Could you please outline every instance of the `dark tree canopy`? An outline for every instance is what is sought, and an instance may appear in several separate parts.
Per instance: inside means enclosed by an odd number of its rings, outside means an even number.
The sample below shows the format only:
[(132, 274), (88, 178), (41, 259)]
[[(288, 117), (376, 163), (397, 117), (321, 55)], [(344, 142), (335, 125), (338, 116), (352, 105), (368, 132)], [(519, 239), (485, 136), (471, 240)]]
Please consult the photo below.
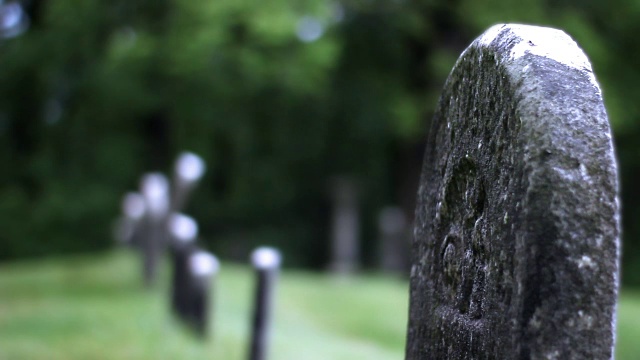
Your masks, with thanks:
[(401, 204), (411, 216), (426, 132), (444, 81), (460, 51), (475, 37), (495, 22), (532, 23), (562, 28), (580, 43), (593, 63), (613, 125), (621, 164), (624, 214), (626, 281), (640, 284), (639, 257), (640, 192), (634, 185), (640, 176), (640, 159), (634, 137), (640, 132), (635, 105), (640, 90), (635, 61), (640, 45), (636, 40), (636, 21), (640, 8), (631, 0), (604, 2), (526, 0), (523, 4), (497, 0), (419, 1), (336, 1), (332, 2), (163, 0), (59, 1), (24, 0), (20, 4), (29, 17), (29, 28), (19, 36), (0, 39), (0, 158), (5, 166), (0, 178), (0, 259), (104, 249), (111, 246), (110, 223), (118, 212), (120, 195), (137, 187), (138, 177), (145, 171), (167, 171), (178, 151), (189, 150), (204, 156), (210, 168), (189, 211), (200, 221), (204, 238), (222, 256), (243, 256), (257, 242), (281, 246), (294, 265), (323, 265), (328, 223), (327, 183), (335, 175), (352, 175), (361, 187), (364, 253), (370, 261), (374, 255), (375, 221), (378, 209), (390, 203)]

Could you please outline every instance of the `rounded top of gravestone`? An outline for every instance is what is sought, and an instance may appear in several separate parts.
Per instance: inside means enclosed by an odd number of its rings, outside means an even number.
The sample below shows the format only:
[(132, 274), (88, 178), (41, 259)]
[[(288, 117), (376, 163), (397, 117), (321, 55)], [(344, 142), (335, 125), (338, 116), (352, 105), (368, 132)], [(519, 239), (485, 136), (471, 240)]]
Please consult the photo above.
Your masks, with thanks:
[(251, 261), (253, 265), (256, 269), (263, 270), (275, 269), (280, 267), (281, 263), (281, 256), (280, 252), (276, 249), (271, 247), (259, 247), (252, 252), (251, 257)]
[(588, 75), (591, 83), (599, 89), (588, 58), (573, 39), (563, 31), (551, 28), (530, 25), (514, 24), (498, 24), (491, 27), (477, 39), (472, 44), (469, 48), (475, 46), (495, 48), (501, 62), (513, 62), (528, 54), (534, 55), (551, 59), (569, 67), (579, 70)]
[(190, 256), (189, 261), (189, 266), (192, 274), (199, 277), (205, 277), (213, 275), (219, 271), (220, 265), (218, 259), (212, 254), (206, 251), (201, 250), (196, 252)]
[(166, 177), (160, 173), (151, 173), (144, 175), (141, 181), (141, 191), (144, 197), (146, 204), (148, 210), (152, 216), (161, 216), (165, 215), (169, 208), (169, 183)]
[(128, 192), (124, 197), (122, 201), (122, 210), (126, 217), (131, 218), (129, 219), (137, 220), (143, 217), (145, 212), (145, 203), (144, 199), (142, 195), (136, 192)]
[(199, 180), (203, 175), (206, 169), (205, 163), (201, 157), (193, 153), (188, 152), (181, 153), (176, 162), (176, 166), (175, 170), (178, 177), (188, 182), (194, 182)]
[(197, 238), (198, 234), (198, 226), (196, 221), (191, 217), (184, 214), (178, 213), (174, 213), (169, 217), (168, 224), (169, 230), (173, 237), (180, 242), (184, 243), (193, 241)]

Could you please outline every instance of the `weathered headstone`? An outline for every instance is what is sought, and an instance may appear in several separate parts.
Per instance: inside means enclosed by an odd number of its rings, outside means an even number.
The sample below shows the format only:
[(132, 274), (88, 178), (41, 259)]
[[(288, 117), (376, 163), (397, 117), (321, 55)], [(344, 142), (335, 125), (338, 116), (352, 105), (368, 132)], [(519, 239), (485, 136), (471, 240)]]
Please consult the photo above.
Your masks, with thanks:
[(562, 31), (525, 25), (496, 25), (471, 44), (460, 57), (446, 83), (429, 133), (418, 197), (412, 262), (410, 312), (406, 359), (610, 359), (613, 355), (619, 255), (619, 212), (617, 176), (610, 129), (599, 87), (586, 57), (574, 41)]

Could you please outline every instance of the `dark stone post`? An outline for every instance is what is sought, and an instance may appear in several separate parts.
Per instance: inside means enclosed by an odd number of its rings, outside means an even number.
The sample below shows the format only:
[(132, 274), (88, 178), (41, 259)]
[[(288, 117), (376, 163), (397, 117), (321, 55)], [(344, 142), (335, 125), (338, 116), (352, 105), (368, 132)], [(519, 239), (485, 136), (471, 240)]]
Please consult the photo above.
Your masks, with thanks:
[(145, 217), (141, 237), (142, 242), (141, 247), (143, 255), (143, 266), (144, 282), (146, 287), (152, 287), (155, 283), (157, 275), (157, 267), (163, 250), (166, 245), (166, 219), (168, 215), (169, 207), (169, 185), (165, 176), (160, 173), (150, 173), (142, 177), (141, 184), (141, 192), (145, 201)]
[(123, 214), (116, 222), (114, 230), (114, 237), (119, 243), (128, 245), (134, 247), (139, 247), (140, 243), (139, 237), (141, 224), (145, 216), (145, 202), (144, 198), (141, 194), (134, 192), (129, 192), (123, 197), (121, 205)]
[(252, 263), (256, 271), (257, 280), (251, 331), (251, 339), (249, 356), (249, 360), (263, 360), (267, 359), (268, 346), (274, 288), (281, 261), (281, 254), (275, 249), (267, 247), (260, 247), (253, 251), (251, 258)]
[(599, 87), (587, 58), (574, 41), (562, 31), (526, 25), (495, 25), (473, 42), (459, 58), (446, 83), (430, 128), (418, 195), (411, 275), (410, 310), (406, 359), (611, 359), (613, 355), (616, 299), (619, 279), (619, 208), (617, 174), (610, 127)]
[(178, 213), (173, 213), (168, 220), (168, 230), (171, 240), (171, 254), (173, 269), (171, 287), (171, 309), (177, 316), (184, 319), (187, 313), (186, 304), (189, 302), (187, 298), (188, 294), (190, 276), (188, 265), (188, 260), (194, 250), (195, 241), (198, 235), (198, 226), (194, 219), (186, 215)]
[(215, 276), (219, 270), (219, 262), (215, 256), (203, 250), (197, 250), (192, 253), (189, 258), (189, 268), (190, 278), (188, 284), (186, 302), (185, 306), (187, 322), (199, 337), (204, 338), (208, 336), (208, 325), (210, 321), (212, 310), (213, 297), (215, 293), (212, 289)]
[(206, 166), (203, 160), (197, 155), (190, 152), (184, 152), (179, 155), (175, 163), (173, 184), (174, 183), (173, 191), (171, 195), (171, 207), (173, 212), (177, 212), (182, 210), (185, 207), (187, 199), (197, 184), (204, 174)]
[(381, 269), (387, 272), (404, 273), (406, 274), (409, 268), (409, 234), (410, 232), (404, 212), (401, 208), (393, 206), (389, 206), (382, 209), (379, 214), (378, 223), (380, 254), (380, 265)]

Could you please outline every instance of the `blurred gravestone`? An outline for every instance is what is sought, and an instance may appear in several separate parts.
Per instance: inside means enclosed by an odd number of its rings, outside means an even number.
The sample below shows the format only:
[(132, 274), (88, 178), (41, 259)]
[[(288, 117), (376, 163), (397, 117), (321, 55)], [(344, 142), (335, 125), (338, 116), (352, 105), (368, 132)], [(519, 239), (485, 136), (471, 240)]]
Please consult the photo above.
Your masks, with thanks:
[(268, 358), (268, 349), (269, 343), (274, 292), (277, 278), (282, 259), (280, 252), (277, 249), (269, 247), (259, 247), (252, 252), (251, 257), (251, 261), (256, 273), (256, 289), (255, 293), (251, 326), (251, 335), (248, 358), (250, 360), (264, 360)]
[(186, 215), (179, 213), (174, 213), (169, 216), (167, 226), (170, 239), (172, 263), (171, 300), (171, 308), (174, 314), (181, 318), (185, 318), (188, 312), (187, 308), (188, 300), (188, 292), (190, 275), (189, 268), (189, 259), (196, 249), (195, 244), (198, 234), (198, 226), (194, 219)]
[(401, 208), (393, 206), (388, 206), (381, 210), (378, 217), (378, 224), (380, 252), (380, 265), (381, 269), (387, 272), (395, 272), (397, 273), (406, 272), (408, 268), (407, 264), (409, 255), (408, 226), (405, 214)]
[(354, 180), (349, 177), (337, 177), (332, 181), (330, 190), (333, 204), (332, 214), (331, 245), (331, 257), (330, 270), (338, 274), (348, 274), (356, 270), (359, 264), (359, 228), (358, 191), (357, 186)]
[(173, 186), (171, 197), (171, 208), (172, 212), (182, 211), (186, 204), (189, 196), (203, 176), (206, 169), (206, 165), (201, 157), (191, 152), (183, 152), (178, 157), (174, 165)]
[(114, 234), (115, 238), (119, 243), (138, 248), (140, 244), (140, 225), (144, 218), (145, 214), (145, 202), (144, 198), (140, 193), (130, 192), (123, 197), (121, 205), (123, 215), (115, 222)]
[[(191, 152), (182, 152), (175, 162), (173, 178), (175, 184), (170, 190), (170, 184), (166, 176), (160, 173), (148, 173), (143, 176), (140, 182), (140, 193), (127, 193), (122, 201), (123, 214), (114, 225), (114, 236), (118, 242), (132, 246), (140, 250), (143, 262), (143, 274), (145, 286), (150, 287), (155, 284), (158, 265), (166, 246), (170, 244), (174, 269), (172, 285), (172, 307), (180, 315), (184, 297), (182, 289), (187, 270), (186, 260), (193, 248), (190, 244), (194, 239), (184, 239), (181, 234), (172, 233), (175, 229), (167, 222), (171, 214), (177, 214), (185, 206), (190, 195), (201, 179), (206, 169), (206, 165), (201, 157)], [(176, 222), (184, 224), (185, 220)]]
[[(194, 328), (203, 336), (206, 330), (205, 322), (200, 321), (198, 316), (191, 318), (192, 312), (189, 304), (198, 299), (200, 293), (190, 290), (195, 283), (190, 280), (197, 279), (190, 271), (189, 265), (190, 259), (196, 251), (195, 241), (198, 234), (198, 226), (194, 219), (178, 212), (184, 208), (190, 195), (204, 174), (206, 166), (202, 158), (192, 152), (182, 152), (175, 161), (174, 168), (170, 207), (171, 214), (168, 218), (167, 227), (173, 268), (172, 279), (171, 302), (172, 311), (187, 323), (191, 322)], [(206, 257), (196, 256), (195, 259), (203, 259)], [(202, 314), (203, 318), (206, 318), (206, 314)], [(198, 308), (202, 306), (194, 306)], [(206, 263), (201, 261), (199, 263)]]
[(569, 36), (559, 30), (521, 25), (498, 25), (489, 29), (462, 54), (447, 80), (430, 130), (418, 197), (411, 277), (410, 315), (406, 354), (407, 359), (609, 359), (613, 356), (616, 295), (618, 286), (619, 226), (618, 184), (610, 129), (600, 91), (586, 56)]
[(143, 176), (141, 183), (141, 192), (145, 202), (145, 217), (143, 220), (140, 236), (140, 245), (143, 256), (143, 273), (145, 286), (150, 287), (154, 285), (156, 281), (158, 264), (167, 242), (166, 221), (170, 209), (169, 186), (168, 181), (164, 175), (160, 173), (150, 173)]
[(189, 256), (188, 260), (189, 270), (189, 278), (185, 289), (186, 293), (184, 297), (184, 317), (188, 325), (201, 337), (207, 337), (211, 311), (212, 298), (214, 294), (212, 287), (212, 283), (220, 267), (218, 259), (213, 255), (208, 252), (201, 250), (194, 250)]

